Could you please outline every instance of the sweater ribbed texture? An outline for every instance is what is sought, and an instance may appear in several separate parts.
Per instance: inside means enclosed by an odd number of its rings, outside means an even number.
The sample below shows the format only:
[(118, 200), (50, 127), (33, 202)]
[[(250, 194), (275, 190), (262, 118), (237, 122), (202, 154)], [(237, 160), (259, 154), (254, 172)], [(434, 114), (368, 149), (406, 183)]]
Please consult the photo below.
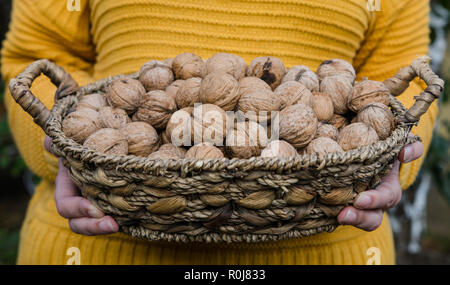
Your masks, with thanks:
[[(66, 1), (48, 0), (43, 1), (23, 0), (14, 2), (11, 26), (2, 50), (2, 72), (5, 82), (14, 77), (36, 59), (47, 58), (64, 67), (80, 85), (113, 75), (136, 72), (142, 64), (151, 59), (165, 59), (184, 52), (194, 52), (206, 59), (217, 52), (230, 52), (242, 56), (248, 64), (256, 56), (267, 55), (280, 57), (288, 68), (301, 63), (315, 70), (324, 59), (341, 58), (353, 63), (357, 70), (358, 78), (367, 77), (374, 80), (383, 80), (410, 63), (418, 55), (426, 54), (428, 43), (428, 1), (420, 0), (382, 1), (381, 12), (368, 12), (365, 0), (170, 0), (99, 0), (81, 1), (81, 12), (69, 12), (66, 8)], [(370, 233), (348, 226), (342, 226), (332, 233), (324, 233), (309, 237), (278, 242), (222, 244), (179, 244), (138, 240), (122, 234), (92, 237), (77, 235), (70, 231), (67, 221), (58, 215), (53, 198), (57, 160), (42, 148), (44, 134), (12, 99), (8, 92), (5, 100), (12, 133), (20, 151), (31, 170), (43, 179), (30, 203), (21, 233), (18, 264), (65, 264), (70, 257), (65, 254), (69, 247), (78, 247), (81, 251), (81, 264), (365, 264), (370, 257), (366, 252), (371, 246), (381, 249), (381, 264), (392, 264), (395, 260), (391, 229), (386, 215), (381, 227)], [(437, 108), (435, 103), (412, 131), (422, 137), (425, 147), (429, 146)], [(31, 88), (47, 107), (52, 107), (55, 88), (48, 79), (40, 77)], [(405, 189), (413, 183), (423, 159), (403, 166), (400, 173), (401, 186)], [(423, 86), (416, 81), (399, 99), (407, 106), (413, 105), (413, 95), (422, 92)]]

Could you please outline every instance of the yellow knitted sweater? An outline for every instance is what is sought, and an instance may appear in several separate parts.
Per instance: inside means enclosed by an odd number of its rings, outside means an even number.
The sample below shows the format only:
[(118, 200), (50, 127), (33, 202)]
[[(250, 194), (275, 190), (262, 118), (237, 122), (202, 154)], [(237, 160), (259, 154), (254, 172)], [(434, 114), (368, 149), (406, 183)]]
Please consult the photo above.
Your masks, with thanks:
[[(426, 54), (429, 41), (428, 17), (429, 5), (427, 0), (381, 0), (381, 11), (369, 11), (377, 5), (367, 5), (367, 0), (100, 0), (80, 0), (80, 11), (67, 11), (67, 1), (55, 0), (14, 0), (10, 31), (3, 43), (1, 69), (5, 82), (14, 77), (36, 59), (47, 58), (65, 68), (82, 85), (112, 75), (135, 72), (142, 64), (151, 59), (165, 59), (183, 52), (193, 52), (207, 58), (220, 51), (238, 54), (249, 63), (255, 56), (268, 55), (280, 57), (288, 68), (301, 63), (315, 70), (324, 59), (341, 58), (353, 63), (359, 76), (380, 81), (393, 75), (398, 69), (409, 64), (418, 55)], [(81, 264), (366, 264), (376, 251), (368, 249), (374, 247), (380, 249), (378, 257), (383, 265), (395, 263), (393, 242), (389, 222), (386, 215), (381, 227), (371, 233), (349, 226), (342, 226), (332, 233), (324, 233), (309, 237), (284, 241), (253, 244), (180, 244), (137, 240), (120, 233), (111, 235), (91, 237), (71, 233), (67, 221), (58, 215), (53, 198), (55, 176), (57, 172), (57, 159), (43, 149), (44, 134), (12, 99), (8, 92), (5, 100), (12, 132), (19, 149), (30, 169), (43, 178), (30, 203), (21, 233), (18, 264), (65, 264), (68, 260), (67, 250), (72, 247), (80, 248)], [(413, 132), (422, 137), (425, 147), (429, 146), (437, 108), (434, 104)], [(55, 88), (48, 79), (40, 76), (31, 89), (48, 107), (52, 106)], [(401, 167), (400, 182), (404, 189), (414, 181), (422, 160)], [(413, 95), (422, 91), (422, 86), (415, 82), (400, 98), (407, 107), (413, 104)]]

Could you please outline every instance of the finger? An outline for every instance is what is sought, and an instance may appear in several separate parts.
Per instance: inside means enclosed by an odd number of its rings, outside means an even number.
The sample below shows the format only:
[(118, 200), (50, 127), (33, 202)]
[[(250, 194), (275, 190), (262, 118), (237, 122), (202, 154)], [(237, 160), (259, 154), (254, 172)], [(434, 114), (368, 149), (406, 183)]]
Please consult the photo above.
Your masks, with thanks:
[(408, 163), (413, 161), (419, 158), (423, 155), (424, 150), (423, 145), (421, 142), (415, 142), (415, 143), (405, 146), (400, 152), (399, 157), (398, 155), (399, 160), (403, 163)]
[(360, 193), (356, 198), (354, 202), (354, 206), (359, 209), (388, 209), (393, 207), (397, 205), (400, 201), (402, 196), (402, 192), (401, 187), (398, 180), (399, 163), (397, 160), (394, 164), (393, 168), (388, 175), (383, 178), (381, 183), (374, 190), (370, 190)]
[(353, 207), (349, 206), (341, 211), (337, 218), (339, 223), (346, 225), (352, 225), (361, 229), (368, 231), (372, 231), (378, 228), (381, 224), (383, 217), (382, 210), (379, 209), (375, 210), (359, 210)]
[(88, 218), (81, 218), (73, 219), (69, 220), (69, 226), (72, 231), (79, 234), (91, 236), (94, 235), (101, 235), (114, 233), (118, 231), (119, 227), (112, 217), (106, 216), (100, 219)]
[(63, 217), (68, 219), (75, 218), (85, 217), (100, 218), (104, 216), (102, 212), (92, 205), (90, 201), (82, 197), (79, 190), (70, 178), (67, 170), (61, 162), (60, 159), (58, 173), (57, 177), (55, 181), (55, 201), (57, 210), (59, 214)]
[(52, 139), (50, 137), (46, 136), (44, 140), (44, 148), (50, 153), (56, 156), (52, 149)]

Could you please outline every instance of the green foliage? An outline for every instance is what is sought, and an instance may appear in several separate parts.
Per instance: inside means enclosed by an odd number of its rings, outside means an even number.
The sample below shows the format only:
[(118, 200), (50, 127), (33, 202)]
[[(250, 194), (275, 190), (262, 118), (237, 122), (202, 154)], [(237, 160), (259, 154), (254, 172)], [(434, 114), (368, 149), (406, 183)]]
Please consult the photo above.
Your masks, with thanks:
[[(450, 204), (450, 141), (446, 138), (439, 134), (440, 133), (435, 132), (430, 147), (427, 157), (424, 163), (424, 168), (432, 175), (434, 179), (433, 179), (440, 192), (446, 199)], [(448, 135), (450, 133), (450, 122), (445, 121), (441, 123), (446, 127)]]
[(19, 230), (10, 230), (0, 229), (0, 265), (12, 265), (16, 263), (17, 253), (19, 238)]
[[(0, 172), (7, 172), (11, 176), (16, 178), (20, 176), (26, 170), (26, 166), (18, 151), (14, 144), (10, 131), (6, 114), (6, 112), (2, 112), (0, 119)], [(3, 102), (4, 96), (4, 87), (2, 82), (0, 80), (0, 102)]]

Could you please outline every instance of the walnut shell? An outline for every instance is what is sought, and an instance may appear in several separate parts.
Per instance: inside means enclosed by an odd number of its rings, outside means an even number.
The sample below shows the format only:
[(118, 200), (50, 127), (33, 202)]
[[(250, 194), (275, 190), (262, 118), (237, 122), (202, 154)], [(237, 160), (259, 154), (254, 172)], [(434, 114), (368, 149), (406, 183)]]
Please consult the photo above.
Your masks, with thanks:
[(221, 150), (210, 143), (208, 142), (204, 142), (199, 144), (198, 144), (191, 147), (186, 153), (185, 157), (188, 158), (203, 159), (207, 159), (224, 158), (224, 155)]
[(367, 146), (378, 141), (379, 138), (375, 130), (371, 127), (363, 123), (352, 123), (341, 130), (338, 137), (338, 143), (345, 151), (358, 148), (358, 147)]
[(362, 80), (364, 81), (357, 82), (354, 87), (351, 95), (348, 99), (348, 108), (353, 111), (357, 112), (363, 108), (366, 104), (378, 102), (382, 103), (388, 106), (390, 101), (390, 93), (389, 89), (385, 86), (383, 82), (374, 81), (370, 80)]
[(142, 65), (138, 74), (140, 75), (141, 74), (147, 69), (151, 69), (157, 67), (162, 67), (171, 68), (171, 64), (165, 60), (164, 61), (156, 60), (151, 60)]
[(239, 122), (235, 124), (234, 129), (228, 131), (226, 139), (226, 150), (230, 156), (230, 157), (245, 158), (255, 157), (260, 155), (262, 149), (267, 145), (268, 141), (266, 132), (264, 128), (259, 124), (250, 120), (245, 122)]
[(102, 124), (102, 128), (108, 128), (119, 129), (123, 127), (127, 124), (131, 122), (131, 120), (127, 113), (123, 110), (118, 108), (106, 107), (104, 107), (99, 110), (100, 119)]
[(289, 106), (282, 110), (279, 115), (279, 137), (292, 145), (296, 148), (301, 148), (306, 146), (315, 136), (317, 129), (318, 124), (318, 120), (312, 108), (303, 104), (299, 103), (299, 104)]
[(128, 142), (126, 137), (120, 130), (108, 128), (104, 128), (97, 131), (87, 138), (83, 145), (83, 146), (95, 151), (105, 154), (110, 155), (124, 155), (128, 154)]
[(274, 94), (271, 90), (263, 89), (255, 89), (242, 95), (237, 105), (238, 110), (242, 113), (242, 115), (250, 120), (259, 122), (263, 122), (270, 121), (272, 117), (272, 112), (280, 111), (281, 105), (281, 101), (280, 97)]
[(159, 145), (159, 138), (157, 133), (155, 129), (150, 125), (144, 122), (132, 122), (124, 126), (121, 130), (125, 135), (127, 139), (128, 143), (128, 153), (133, 155), (145, 157), (158, 149)]
[(184, 81), (184, 83), (179, 87), (175, 98), (178, 108), (181, 109), (187, 107), (193, 107), (196, 102), (200, 102), (199, 96), (200, 92), (200, 88), (202, 80), (202, 78), (196, 77), (192, 78), (190, 78)]
[(188, 107), (177, 111), (173, 113), (168, 122), (166, 128), (164, 136), (166, 141), (171, 143), (176, 146), (190, 146), (192, 142), (193, 138), (193, 121), (192, 117), (193, 107)]
[(176, 98), (176, 94), (178, 90), (185, 81), (186, 80), (182, 80), (178, 79), (180, 80), (175, 80), (172, 84), (168, 86), (165, 90), (166, 93), (175, 100)]
[(245, 77), (240, 80), (239, 81), (239, 97), (243, 96), (243, 95), (252, 91), (256, 89), (265, 89), (271, 91), (272, 91), (271, 87), (265, 82), (259, 78), (257, 77)]
[(341, 129), (349, 124), (348, 120), (343, 116), (338, 114), (333, 114), (333, 115), (329, 121), (328, 119), (328, 124), (332, 125), (339, 130), (340, 129)]
[(173, 60), (172, 64), (172, 68), (175, 74), (176, 79), (181, 79), (185, 80), (194, 77), (203, 77), (204, 75), (205, 64), (202, 58), (196, 54), (190, 53), (183, 53), (176, 56)]
[(83, 96), (81, 100), (78, 103), (76, 109), (78, 110), (83, 108), (87, 108), (91, 109), (95, 111), (99, 111), (100, 108), (108, 106), (108, 103), (105, 96), (102, 94), (94, 93), (96, 94), (91, 94)]
[(226, 111), (230, 111), (234, 109), (239, 99), (239, 85), (237, 80), (231, 75), (227, 73), (221, 72), (215, 72), (209, 74), (205, 76), (201, 83), (200, 92), (199, 96), (200, 100), (203, 104), (214, 104), (220, 107)]
[(203, 142), (208, 142), (212, 143), (216, 145), (223, 145), (223, 143), (227, 133), (227, 120), (228, 118), (226, 112), (218, 106), (211, 104), (203, 104), (195, 107), (192, 112), (193, 121), (193, 137), (195, 144)]
[(335, 127), (334, 126), (329, 124), (319, 123), (316, 134), (315, 138), (324, 137), (326, 137), (336, 141), (338, 137), (339, 133), (339, 130)]
[(295, 157), (299, 154), (297, 154), (297, 150), (291, 145), (287, 142), (282, 140), (274, 140), (268, 144), (266, 148), (264, 148), (261, 152), (261, 157), (277, 157), (284, 158)]
[(225, 53), (216, 53), (206, 61), (205, 68), (205, 75), (215, 72), (224, 72), (229, 74), (233, 76), (237, 80), (244, 78), (246, 73), (247, 65), (243, 58), (239, 56), (233, 54)]
[(337, 114), (344, 114), (348, 112), (348, 108), (347, 103), (352, 94), (353, 90), (353, 84), (349, 81), (347, 77), (341, 76), (331, 76), (323, 79), (320, 84), (320, 92), (328, 94), (331, 98), (333, 102), (334, 106), (334, 112)]
[(282, 78), (286, 75), (286, 69), (284, 65), (280, 59), (276, 57), (266, 56), (264, 57), (258, 57), (253, 60), (250, 64), (247, 70), (247, 76), (255, 76), (260, 78), (268, 84), (273, 90), (278, 87), (281, 83)]
[(310, 107), (313, 107), (314, 101), (313, 95), (309, 89), (308, 89), (302, 84), (296, 81), (289, 81), (280, 85), (275, 89), (274, 94), (280, 97), (281, 103), (281, 110), (288, 106), (297, 104), (302, 103)]
[(171, 116), (177, 109), (175, 101), (172, 97), (167, 95), (164, 91), (159, 90), (155, 90), (149, 92), (144, 95), (141, 105), (136, 112), (133, 117), (133, 121), (142, 121), (147, 123), (151, 125), (157, 129), (161, 129), (165, 128)]
[(169, 144), (164, 144), (157, 150), (159, 151), (163, 151), (172, 152), (176, 154), (179, 158), (184, 158), (186, 154), (187, 150), (184, 148), (175, 146), (175, 145), (168, 143)]
[(81, 144), (92, 134), (101, 128), (102, 126), (99, 113), (91, 109), (86, 108), (82, 108), (71, 113), (66, 116), (62, 124), (62, 129), (66, 136), (72, 139), (77, 143)]
[(109, 86), (106, 96), (108, 102), (112, 107), (119, 108), (125, 110), (129, 114), (134, 113), (139, 106), (141, 102), (142, 98), (146, 91), (143, 85), (138, 80), (127, 78), (115, 79)]
[(328, 121), (333, 117), (334, 111), (334, 106), (333, 102), (331, 98), (328, 94), (319, 92), (313, 92), (313, 109), (319, 121)]
[(152, 68), (147, 68), (142, 71), (139, 76), (139, 80), (147, 91), (158, 90), (165, 90), (174, 80), (174, 75), (171, 68), (164, 65), (160, 66), (156, 66)]
[(356, 117), (356, 121), (359, 122), (364, 123), (372, 127), (377, 133), (381, 141), (389, 137), (392, 131), (395, 127), (395, 119), (393, 114), (389, 108), (385, 104), (376, 102), (377, 103), (371, 103), (362, 108), (358, 113)]
[(356, 78), (356, 73), (352, 65), (348, 62), (344, 60), (340, 59), (330, 59), (332, 60), (327, 60), (321, 63), (318, 68), (316, 72), (318, 76), (320, 81), (327, 77), (336, 76), (343, 76), (347, 78), (352, 85)]
[(289, 69), (286, 74), (283, 78), (281, 84), (291, 81), (295, 81), (300, 83), (302, 84), (312, 92), (316, 92), (319, 91), (319, 80), (317, 75), (307, 67), (303, 65), (298, 65)]
[(176, 159), (176, 160), (185, 158), (183, 157), (185, 156), (180, 156), (179, 153), (172, 150), (159, 150), (152, 153), (148, 156), (148, 158), (157, 159)]
[(315, 153), (321, 155), (325, 155), (328, 153), (343, 152), (343, 150), (341, 146), (335, 141), (329, 138), (325, 137), (319, 137), (319, 138), (312, 140), (307, 147), (307, 154), (311, 154)]

